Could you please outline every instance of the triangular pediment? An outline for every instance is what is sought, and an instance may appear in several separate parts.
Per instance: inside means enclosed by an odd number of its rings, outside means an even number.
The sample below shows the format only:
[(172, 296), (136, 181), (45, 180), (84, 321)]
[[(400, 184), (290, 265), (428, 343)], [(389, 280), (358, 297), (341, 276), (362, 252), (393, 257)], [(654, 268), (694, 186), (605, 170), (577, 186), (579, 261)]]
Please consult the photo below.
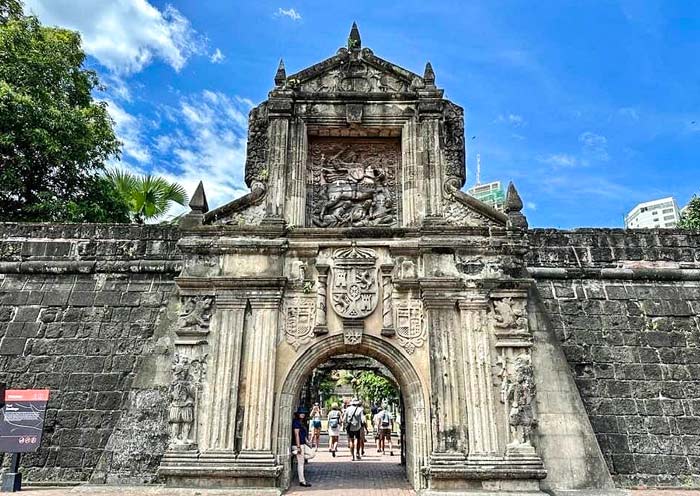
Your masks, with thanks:
[(316, 94), (346, 92), (373, 93), (400, 93), (413, 92), (426, 86), (423, 78), (416, 74), (374, 55), (370, 49), (352, 50), (341, 48), (336, 55), (286, 78), (285, 86), (289, 89), (305, 93)]

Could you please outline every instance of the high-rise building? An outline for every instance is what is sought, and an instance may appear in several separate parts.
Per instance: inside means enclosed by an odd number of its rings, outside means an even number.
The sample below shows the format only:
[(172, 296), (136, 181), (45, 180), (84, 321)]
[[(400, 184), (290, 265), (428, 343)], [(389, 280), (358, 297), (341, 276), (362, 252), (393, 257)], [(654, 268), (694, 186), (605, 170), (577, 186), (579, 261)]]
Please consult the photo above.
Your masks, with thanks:
[(499, 180), (482, 184), (477, 184), (467, 190), (467, 193), (472, 196), (498, 210), (503, 210), (505, 202), (505, 193)]
[(672, 228), (676, 226), (680, 219), (681, 214), (678, 205), (673, 197), (667, 197), (638, 204), (625, 217), (625, 228)]

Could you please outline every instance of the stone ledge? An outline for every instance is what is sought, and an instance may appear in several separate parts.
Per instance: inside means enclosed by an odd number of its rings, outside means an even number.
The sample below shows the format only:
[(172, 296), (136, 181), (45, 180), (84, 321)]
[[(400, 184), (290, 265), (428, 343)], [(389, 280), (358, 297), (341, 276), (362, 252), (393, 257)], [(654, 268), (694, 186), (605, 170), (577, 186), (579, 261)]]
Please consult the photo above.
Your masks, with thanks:
[(634, 280), (671, 281), (700, 281), (700, 269), (690, 268), (647, 267), (639, 268), (570, 268), (548, 267), (528, 267), (527, 270), (530, 276), (536, 279), (611, 279)]

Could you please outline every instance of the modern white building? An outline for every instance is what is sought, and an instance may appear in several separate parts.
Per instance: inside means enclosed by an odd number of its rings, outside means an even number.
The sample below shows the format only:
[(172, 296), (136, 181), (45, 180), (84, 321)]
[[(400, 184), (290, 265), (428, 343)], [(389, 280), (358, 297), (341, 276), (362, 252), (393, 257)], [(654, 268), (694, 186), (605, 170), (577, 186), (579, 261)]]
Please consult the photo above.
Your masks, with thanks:
[(503, 210), (505, 202), (505, 194), (500, 181), (491, 182), (482, 184), (477, 184), (467, 190), (468, 194), (499, 210)]
[(641, 203), (634, 207), (625, 217), (625, 228), (631, 229), (642, 228), (674, 228), (680, 220), (681, 212), (673, 196), (664, 198)]

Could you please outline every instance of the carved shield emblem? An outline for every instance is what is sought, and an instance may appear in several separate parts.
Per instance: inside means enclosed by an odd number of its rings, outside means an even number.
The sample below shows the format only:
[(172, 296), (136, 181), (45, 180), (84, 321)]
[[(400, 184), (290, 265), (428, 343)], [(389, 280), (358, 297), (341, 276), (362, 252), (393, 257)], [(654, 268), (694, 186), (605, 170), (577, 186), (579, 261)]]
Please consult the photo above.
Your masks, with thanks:
[(372, 313), (376, 307), (378, 300), (377, 273), (376, 264), (376, 255), (373, 250), (354, 247), (335, 250), (333, 258), (333, 264), (331, 286), (331, 300), (334, 311), (343, 318), (358, 319), (366, 317)]

